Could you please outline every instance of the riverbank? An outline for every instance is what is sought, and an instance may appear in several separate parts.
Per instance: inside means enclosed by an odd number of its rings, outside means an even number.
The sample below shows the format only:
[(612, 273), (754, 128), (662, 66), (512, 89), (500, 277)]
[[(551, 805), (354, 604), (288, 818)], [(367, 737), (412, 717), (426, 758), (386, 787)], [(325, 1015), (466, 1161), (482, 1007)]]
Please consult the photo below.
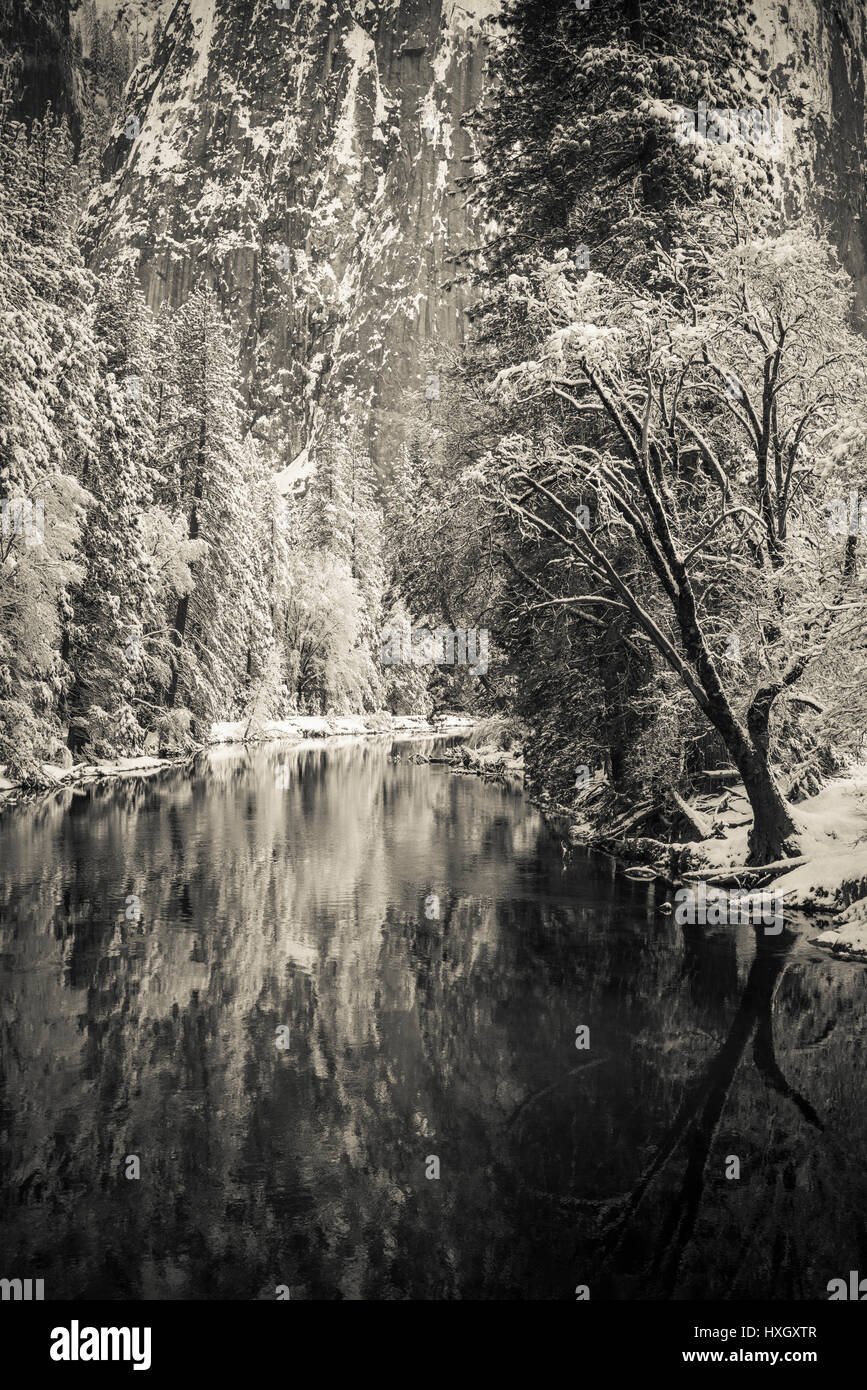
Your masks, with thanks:
[(419, 760), (448, 766), (454, 773), (479, 776), (486, 780), (504, 782), (522, 782), (524, 773), (524, 764), (522, 742), (527, 730), (516, 718), (500, 715), (494, 715), (476, 721), (466, 741), (460, 747), (422, 756)]
[(112, 779), (150, 777), (170, 768), (188, 764), (210, 748), (226, 745), (277, 742), (295, 744), (314, 739), (343, 738), (349, 739), (391, 735), (430, 737), (471, 732), (476, 722), (468, 716), (447, 715), (431, 720), (418, 716), (398, 716), (384, 713), (365, 715), (337, 716), (295, 716), (284, 720), (219, 722), (212, 725), (208, 742), (196, 744), (180, 753), (168, 755), (143, 755), (78, 763), (68, 767), (47, 763), (41, 765), (44, 781), (41, 785), (25, 787), (7, 778), (5, 765), (0, 765), (0, 810), (67, 788), (74, 789)]
[[(694, 832), (694, 837), (668, 841), (635, 833), (658, 812), (652, 800), (614, 812), (607, 786), (597, 778), (575, 805), (560, 805), (546, 795), (530, 798), (547, 819), (567, 826), (570, 841), (610, 855), (628, 878), (655, 883), (668, 895), (659, 899), (670, 907), (677, 889), (704, 885), (723, 894), (771, 890), (784, 909), (809, 915), (821, 929), (813, 942), (838, 957), (867, 963), (867, 764), (827, 782), (817, 794), (789, 808), (798, 827), (799, 856), (760, 867), (747, 866), (748, 837), (753, 819), (744, 788), (738, 781), (688, 800), (674, 795), (681, 827)], [(523, 754), (514, 722), (498, 717), (479, 722), (467, 741), (457, 748), (423, 756), (424, 761), (447, 764), (452, 771), (503, 782), (524, 777)]]
[(828, 781), (817, 794), (789, 807), (798, 830), (798, 856), (758, 867), (747, 865), (749, 832), (753, 821), (743, 785), (733, 781), (726, 789), (681, 801), (682, 826), (693, 830), (694, 836), (668, 842), (628, 831), (637, 831), (650, 807), (634, 807), (609, 820), (603, 832), (594, 821), (592, 789), (579, 820), (574, 807), (546, 805), (543, 797), (540, 810), (570, 819), (569, 839), (614, 856), (627, 873), (656, 880), (671, 893), (682, 887), (703, 885), (725, 892), (772, 890), (786, 908), (810, 916), (822, 930), (813, 940), (821, 947), (847, 959), (867, 961), (867, 766), (859, 765)]
[(380, 712), (362, 715), (294, 716), (283, 720), (270, 720), (254, 724), (250, 721), (223, 722), (212, 724), (209, 744), (281, 741), (297, 741), (313, 738), (340, 737), (359, 737), (401, 733), (425, 735), (449, 734), (472, 730), (477, 721), (467, 716), (446, 715), (430, 720), (420, 716), (404, 715), (400, 716)]
[(488, 743), (477, 747), (470, 747), (466, 745), (437, 754), (426, 755), (423, 761), (447, 765), (455, 774), (475, 775), (491, 781), (522, 780), (524, 771), (522, 755), (518, 749), (502, 750)]

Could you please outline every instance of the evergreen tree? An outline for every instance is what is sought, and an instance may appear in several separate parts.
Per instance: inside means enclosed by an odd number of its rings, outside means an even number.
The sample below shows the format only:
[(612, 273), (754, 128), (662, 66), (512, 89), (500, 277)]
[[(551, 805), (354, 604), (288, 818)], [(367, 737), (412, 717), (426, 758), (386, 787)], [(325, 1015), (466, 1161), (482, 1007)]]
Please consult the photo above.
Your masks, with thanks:
[(315, 450), (315, 469), (296, 524), (300, 544), (312, 564), (320, 563), (318, 556), (337, 561), (341, 589), (348, 584), (359, 599), (357, 635), (358, 654), (352, 658), (364, 689), (364, 707), (379, 701), (378, 648), (386, 581), (382, 508), (377, 497), (374, 470), (359, 429), (334, 428), (329, 429)]
[(71, 145), (63, 122), (36, 121), (29, 132), (9, 118), (9, 93), (0, 96), (0, 466), (0, 758), (25, 779), (39, 780), (41, 761), (61, 758), (60, 702), (69, 676), (59, 640), (70, 587), (79, 578), (76, 550), (83, 505), (87, 499), (78, 479), (93, 453), (98, 363), (87, 314), (94, 283), (82, 265), (73, 234), (75, 219)]
[(174, 331), (163, 338), (172, 358), (167, 372), (176, 390), (160, 404), (160, 457), (188, 524), (189, 540), (202, 543), (194, 569), (194, 586), (176, 604), (172, 638), (175, 649), (166, 700), (169, 707), (185, 703), (197, 718), (208, 720), (218, 712), (238, 711), (256, 671), (267, 658), (270, 636), (262, 570), (262, 538), (267, 524), (263, 503), (263, 468), (253, 440), (244, 436), (236, 350), (212, 289), (195, 290), (178, 315)]
[(84, 574), (72, 597), (74, 616), (68, 630), (68, 660), (75, 674), (68, 699), (69, 745), (75, 751), (86, 746), (103, 757), (139, 746), (145, 733), (134, 708), (138, 699), (145, 699), (143, 675), (146, 665), (143, 618), (147, 605), (146, 590), (155, 583), (145, 546), (145, 518), (153, 507), (153, 429), (150, 391), (152, 323), (133, 269), (127, 267), (101, 283), (94, 308), (94, 331), (100, 355), (96, 448), (84, 467), (81, 479), (93, 500), (82, 539)]

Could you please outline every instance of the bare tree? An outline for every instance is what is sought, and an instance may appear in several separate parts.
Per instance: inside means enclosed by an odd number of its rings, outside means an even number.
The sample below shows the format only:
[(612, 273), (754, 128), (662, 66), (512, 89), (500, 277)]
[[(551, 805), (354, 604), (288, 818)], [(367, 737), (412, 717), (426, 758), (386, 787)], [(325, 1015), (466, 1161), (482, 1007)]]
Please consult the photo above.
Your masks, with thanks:
[[(765, 863), (796, 853), (797, 827), (770, 765), (770, 716), (776, 700), (794, 687), (831, 638), (852, 568), (852, 544), (840, 565), (818, 504), (823, 474), (830, 467), (829, 434), (863, 396), (865, 350), (843, 325), (847, 293), (822, 244), (804, 235), (745, 239), (738, 228), (733, 246), (716, 254), (697, 239), (687, 254), (658, 252), (659, 288), (640, 300), (596, 275), (574, 284), (563, 264), (543, 266), (534, 282), (516, 277), (511, 292), (523, 298), (540, 346), (537, 357), (501, 372), (495, 385), (545, 418), (541, 436), (512, 435), (499, 442), (493, 476), (502, 501), (529, 532), (551, 546), (561, 575), (565, 558), (569, 582), (557, 601), (594, 619), (620, 610), (675, 674), (719, 736), (741, 776), (753, 810), (750, 862)], [(743, 630), (749, 620), (756, 657), (751, 678), (741, 660), (723, 661), (718, 633), (733, 622)], [(644, 561), (630, 573), (621, 562), (624, 538)], [(820, 591), (837, 567), (835, 594)], [(583, 520), (575, 503), (593, 503)]]

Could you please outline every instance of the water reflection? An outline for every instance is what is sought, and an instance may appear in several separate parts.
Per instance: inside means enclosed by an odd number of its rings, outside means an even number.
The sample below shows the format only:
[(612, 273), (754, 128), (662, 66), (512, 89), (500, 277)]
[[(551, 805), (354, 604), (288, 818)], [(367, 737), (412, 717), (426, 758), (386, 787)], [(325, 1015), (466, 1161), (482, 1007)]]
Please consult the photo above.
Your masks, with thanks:
[[(570, 1298), (580, 1282), (596, 1297), (824, 1297), (828, 1279), (867, 1265), (863, 1164), (865, 972), (818, 957), (790, 934), (757, 942), (752, 929), (679, 928), (655, 911), (652, 891), (614, 878), (609, 861), (566, 850), (517, 791), (407, 761), (419, 744), (380, 742), (214, 754), (194, 771), (72, 795), (6, 816), (0, 826), (0, 989), (2, 993), (2, 1275), (44, 1277), (49, 1298), (271, 1298), (282, 1283), (294, 1298)], [(577, 1025), (590, 1026), (590, 1051), (575, 1050)], [(127, 1155), (140, 1157), (141, 1178), (125, 1178)], [(740, 1157), (740, 1179), (725, 1178), (728, 1156)], [(440, 1180), (425, 1178), (430, 1156), (439, 1157)], [(289, 1049), (277, 1047), (278, 1028), (289, 1027)]]

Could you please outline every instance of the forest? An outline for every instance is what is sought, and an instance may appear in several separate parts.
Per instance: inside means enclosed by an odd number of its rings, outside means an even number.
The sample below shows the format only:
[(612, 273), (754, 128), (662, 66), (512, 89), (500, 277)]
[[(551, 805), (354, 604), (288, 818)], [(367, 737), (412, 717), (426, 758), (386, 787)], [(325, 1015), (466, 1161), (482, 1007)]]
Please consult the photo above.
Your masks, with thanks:
[[(803, 138), (804, 112), (792, 103), (782, 113), (753, 75), (762, 68), (736, 0), (576, 5), (507, 0), (489, 37), (484, 97), (463, 119), (477, 150), (454, 187), (473, 226), (451, 269), (469, 299), (464, 340), (445, 345), (403, 399), (400, 433), (378, 438), (375, 414), (323, 397), (314, 401), (301, 452), (262, 426), (270, 395), (250, 362), (223, 278), (203, 261), (183, 302), (148, 306), (132, 249), (106, 262), (93, 228), (110, 172), (104, 149), (137, 139), (122, 94), (170, 40), (158, 24), (142, 41), (85, 6), (69, 50), (82, 89), (76, 121), (56, 103), (35, 114), (27, 107), (21, 57), (8, 42), (2, 65), (0, 243), (0, 765), (23, 787), (44, 786), (51, 768), (151, 751), (177, 755), (206, 743), (214, 721), (242, 721), (250, 734), (290, 714), (463, 712), (488, 722), (496, 740), (521, 743), (530, 793), (601, 828), (619, 818), (654, 841), (704, 837), (694, 791), (738, 778), (750, 805), (749, 862), (767, 864), (799, 854), (798, 804), (864, 753), (867, 379), (863, 299), (826, 214), (795, 174), (789, 150)], [(485, 662), (434, 659), (431, 630), (484, 642)], [(419, 651), (389, 648), (394, 633), (410, 631)]]

